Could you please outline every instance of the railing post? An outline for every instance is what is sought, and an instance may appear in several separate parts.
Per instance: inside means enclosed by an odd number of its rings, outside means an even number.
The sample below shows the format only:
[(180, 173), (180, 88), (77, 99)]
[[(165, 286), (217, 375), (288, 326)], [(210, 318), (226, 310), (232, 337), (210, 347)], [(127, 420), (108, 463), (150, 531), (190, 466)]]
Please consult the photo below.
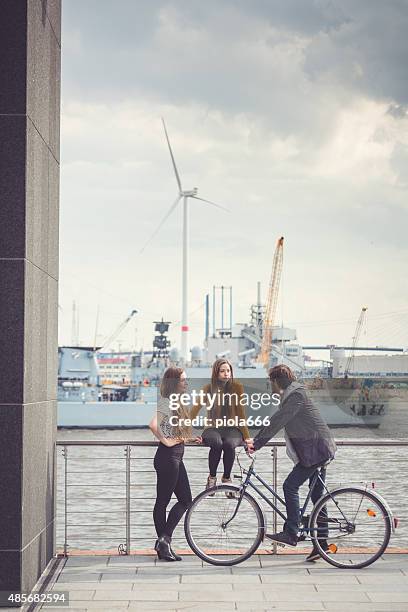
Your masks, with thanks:
[(67, 446), (63, 446), (64, 466), (64, 557), (68, 556), (67, 552), (68, 548), (67, 527), (67, 519), (68, 515), (67, 500), (68, 482), (67, 478), (68, 456), (68, 451)]
[[(273, 488), (276, 492), (277, 488), (277, 480), (278, 458), (278, 447), (273, 445), (272, 451), (272, 455), (273, 473), (272, 477), (273, 483)], [(277, 514), (275, 510), (273, 512), (273, 533), (277, 533)], [(277, 543), (273, 541), (273, 554), (277, 554)]]
[(130, 470), (131, 450), (131, 446), (127, 444), (126, 449), (126, 554), (129, 555), (130, 553), (130, 505), (131, 507), (130, 498)]

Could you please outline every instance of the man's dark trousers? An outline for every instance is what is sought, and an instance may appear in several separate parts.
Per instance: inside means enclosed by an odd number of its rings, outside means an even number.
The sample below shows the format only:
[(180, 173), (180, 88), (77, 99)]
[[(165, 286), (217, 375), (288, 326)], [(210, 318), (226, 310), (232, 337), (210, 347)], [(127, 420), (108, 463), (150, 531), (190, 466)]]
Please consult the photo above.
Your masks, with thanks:
[[(298, 463), (289, 474), (283, 484), (283, 488), (286, 506), (287, 518), (283, 529), (296, 539), (299, 529), (300, 510), (299, 499), (299, 489), (309, 478), (309, 487), (317, 470), (317, 466), (306, 467)], [(324, 507), (319, 514), (318, 522), (319, 532), (318, 531), (319, 539), (328, 537), (327, 509)], [(324, 491), (323, 482), (318, 478), (311, 494), (311, 499), (314, 505), (319, 500)], [(321, 478), (325, 481), (326, 469), (321, 471)]]

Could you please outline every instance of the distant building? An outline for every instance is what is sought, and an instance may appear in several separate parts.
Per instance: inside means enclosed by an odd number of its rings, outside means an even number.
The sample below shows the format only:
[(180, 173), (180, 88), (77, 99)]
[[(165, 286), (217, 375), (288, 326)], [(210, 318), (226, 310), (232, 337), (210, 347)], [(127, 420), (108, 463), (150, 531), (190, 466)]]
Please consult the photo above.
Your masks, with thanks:
[(130, 375), (131, 359), (132, 353), (98, 353), (97, 359), (99, 370), (100, 381), (102, 384), (117, 383), (123, 383), (128, 384), (130, 381)]
[(131, 373), (132, 363), (134, 367), (141, 367), (146, 365), (152, 357), (152, 351), (144, 352), (97, 352), (97, 359), (100, 381), (101, 384), (109, 384), (114, 383), (129, 384), (131, 381)]
[[(408, 353), (390, 355), (386, 354), (380, 354), (358, 355), (352, 358), (348, 373), (349, 377), (408, 377)], [(339, 377), (344, 376), (347, 360), (344, 351), (335, 351), (333, 355), (333, 377)]]

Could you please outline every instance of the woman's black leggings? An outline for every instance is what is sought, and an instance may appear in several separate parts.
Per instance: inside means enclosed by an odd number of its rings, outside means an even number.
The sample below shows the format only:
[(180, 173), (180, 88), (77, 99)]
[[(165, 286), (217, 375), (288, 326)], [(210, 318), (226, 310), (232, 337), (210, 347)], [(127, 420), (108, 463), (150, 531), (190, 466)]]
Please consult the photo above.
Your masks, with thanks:
[(231, 472), (235, 458), (235, 448), (241, 444), (243, 440), (242, 432), (237, 427), (221, 427), (217, 428), (209, 428), (204, 431), (202, 436), (204, 444), (210, 447), (209, 458), (209, 471), (211, 476), (215, 477), (217, 473), (217, 469), (223, 452), (224, 478), (230, 478)]
[[(184, 446), (182, 443), (172, 447), (168, 447), (160, 443), (157, 450), (154, 460), (154, 465), (157, 475), (157, 497), (153, 512), (154, 523), (158, 537), (165, 535), (172, 537), (173, 532), (180, 520), (192, 501), (191, 491), (188, 476), (183, 462)], [(174, 492), (178, 500), (171, 509), (166, 520), (166, 509)]]

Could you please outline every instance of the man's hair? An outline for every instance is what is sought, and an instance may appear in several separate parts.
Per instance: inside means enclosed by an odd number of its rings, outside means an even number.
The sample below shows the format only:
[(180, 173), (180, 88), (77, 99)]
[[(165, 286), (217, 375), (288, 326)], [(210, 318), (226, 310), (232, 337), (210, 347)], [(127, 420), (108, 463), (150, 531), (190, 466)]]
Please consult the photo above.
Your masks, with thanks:
[(269, 377), (271, 381), (275, 380), (281, 389), (285, 389), (295, 380), (295, 376), (291, 369), (287, 366), (282, 364), (273, 367), (269, 371)]

